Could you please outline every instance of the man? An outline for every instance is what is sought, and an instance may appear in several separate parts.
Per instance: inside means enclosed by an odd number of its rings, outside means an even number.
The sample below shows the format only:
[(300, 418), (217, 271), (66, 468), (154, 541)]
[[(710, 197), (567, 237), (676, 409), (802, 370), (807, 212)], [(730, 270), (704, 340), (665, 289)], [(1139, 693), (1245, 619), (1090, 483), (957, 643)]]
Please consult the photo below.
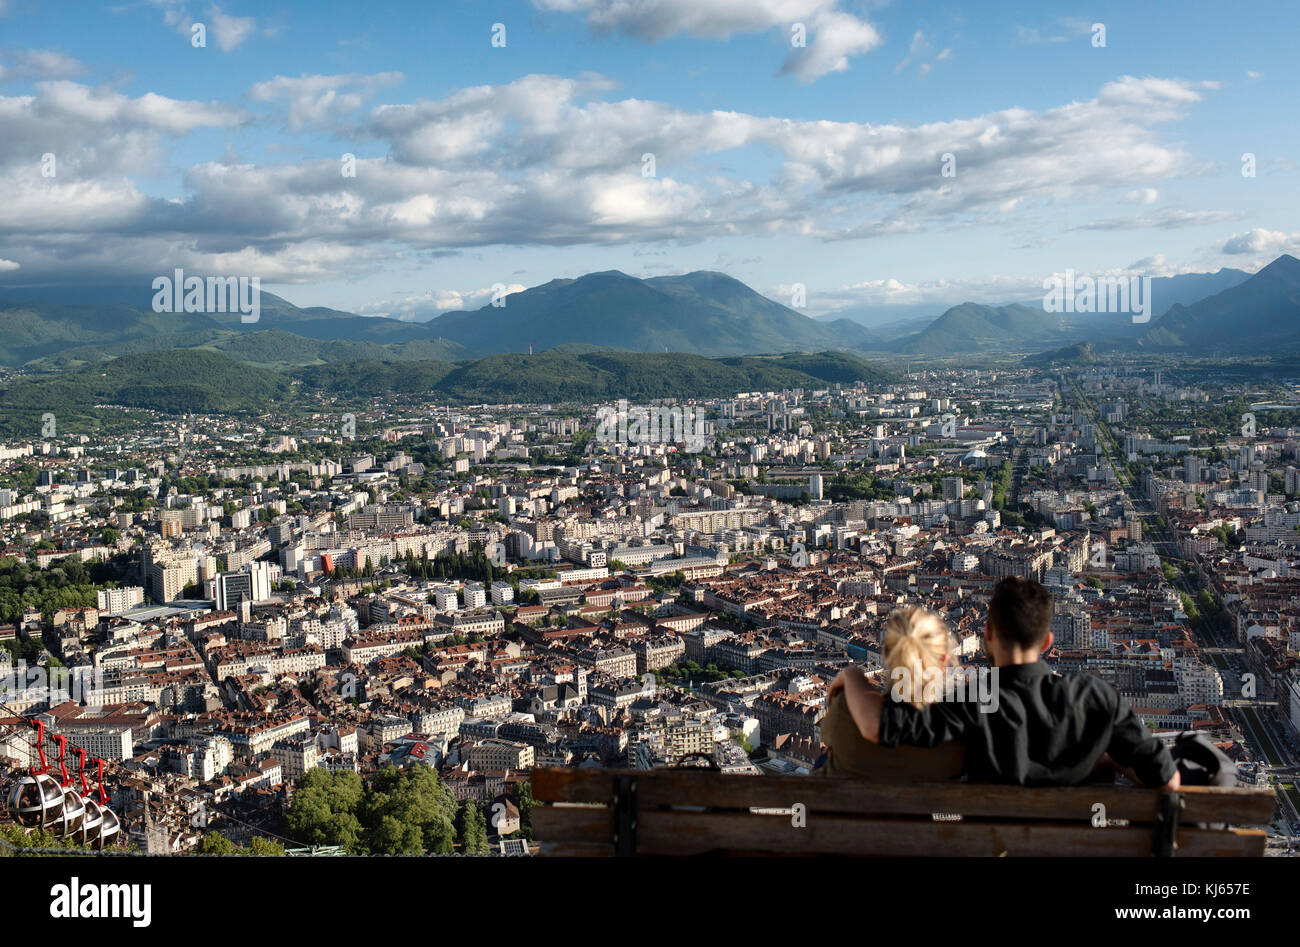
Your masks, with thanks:
[(998, 700), (992, 705), (969, 702), (937, 702), (920, 708), (888, 699), (873, 689), (856, 666), (844, 670), (829, 687), (828, 703), (841, 691), (863, 738), (887, 747), (906, 745), (930, 747), (951, 739), (965, 743), (967, 776), (973, 781), (1036, 785), (1071, 785), (1086, 782), (1106, 754), (1143, 785), (1173, 791), (1180, 787), (1179, 773), (1168, 750), (1155, 738), (1113, 686), (1091, 675), (1064, 676), (1053, 672), (1041, 658), (1051, 646), (1052, 597), (1041, 584), (1018, 576), (1000, 580), (990, 601), (985, 633), (985, 650), (997, 670)]

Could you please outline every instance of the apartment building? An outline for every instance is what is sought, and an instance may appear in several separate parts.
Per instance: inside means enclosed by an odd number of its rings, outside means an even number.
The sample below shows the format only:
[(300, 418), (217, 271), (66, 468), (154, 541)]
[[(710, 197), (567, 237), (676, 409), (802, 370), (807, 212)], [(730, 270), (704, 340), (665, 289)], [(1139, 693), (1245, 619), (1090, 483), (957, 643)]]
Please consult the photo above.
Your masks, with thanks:
[(533, 747), (527, 744), (498, 739), (485, 740), (470, 748), (469, 753), (469, 760), (471, 768), (478, 771), (484, 771), (504, 769), (527, 769), (534, 765), (535, 752)]

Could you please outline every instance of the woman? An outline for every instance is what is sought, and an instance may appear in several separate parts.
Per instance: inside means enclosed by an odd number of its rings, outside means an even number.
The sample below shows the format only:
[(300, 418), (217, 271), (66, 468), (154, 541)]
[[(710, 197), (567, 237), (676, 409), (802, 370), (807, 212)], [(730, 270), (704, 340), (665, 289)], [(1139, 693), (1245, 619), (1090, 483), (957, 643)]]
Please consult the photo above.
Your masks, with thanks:
[[(901, 781), (954, 778), (963, 774), (964, 746), (959, 742), (944, 743), (931, 749), (906, 746), (884, 748), (863, 738), (846, 704), (843, 689), (833, 684), (827, 711), (820, 724), (822, 741), (827, 747), (827, 759), (818, 771), (827, 776), (848, 776)], [(881, 640), (882, 660), (887, 671), (886, 684), (889, 697), (920, 707), (943, 698), (945, 679), (955, 664), (955, 642), (941, 617), (919, 606), (908, 606), (894, 610), (887, 618)]]

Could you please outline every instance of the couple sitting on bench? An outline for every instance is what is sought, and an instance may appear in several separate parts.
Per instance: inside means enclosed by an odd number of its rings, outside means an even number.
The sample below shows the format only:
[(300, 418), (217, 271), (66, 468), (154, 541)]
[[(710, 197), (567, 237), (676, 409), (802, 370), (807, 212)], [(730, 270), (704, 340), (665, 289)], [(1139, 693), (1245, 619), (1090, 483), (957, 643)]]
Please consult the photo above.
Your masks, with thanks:
[(1118, 769), (1139, 785), (1173, 791), (1181, 787), (1176, 761), (1112, 685), (1090, 675), (1064, 676), (1053, 672), (1040, 656), (1052, 646), (1053, 597), (1040, 583), (1017, 577), (1000, 580), (990, 600), (984, 641), (994, 693), (953, 700), (952, 678), (956, 671), (952, 637), (941, 617), (915, 605), (897, 610), (887, 619), (881, 642), (887, 693), (875, 689), (856, 665), (843, 670), (829, 687), (827, 712), (821, 724), (822, 740), (829, 749), (820, 771), (829, 776), (852, 776), (891, 780), (933, 780), (965, 776), (972, 781), (1035, 786), (1074, 785), (1114, 776)]

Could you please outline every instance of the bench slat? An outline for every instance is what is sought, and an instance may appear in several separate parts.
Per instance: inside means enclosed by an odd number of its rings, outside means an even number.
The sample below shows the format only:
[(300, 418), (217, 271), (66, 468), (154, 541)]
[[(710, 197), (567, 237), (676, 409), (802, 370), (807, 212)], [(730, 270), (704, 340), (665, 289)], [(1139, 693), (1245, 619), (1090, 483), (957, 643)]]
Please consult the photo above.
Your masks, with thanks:
[(599, 857), (614, 857), (614, 851), (612, 845), (608, 843), (601, 844), (557, 841), (555, 842), (539, 842), (536, 854), (542, 857), (576, 857), (580, 858)]
[[(611, 803), (615, 778), (624, 773), (637, 777), (637, 798), (639, 809), (687, 805), (741, 809), (751, 807), (787, 808), (801, 802), (812, 812), (869, 815), (926, 815), (936, 812), (962, 813), (967, 816), (1021, 820), (1091, 820), (1095, 803), (1105, 805), (1107, 819), (1149, 824), (1155, 818), (1157, 792), (1147, 789), (1099, 785), (1027, 789), (1023, 787), (970, 783), (939, 783), (883, 784), (859, 779), (794, 776), (741, 776), (697, 770), (662, 769), (650, 771), (582, 770), (545, 768), (532, 771), (532, 795), (542, 801)], [(1223, 789), (1215, 787), (1189, 787), (1181, 791), (1186, 805), (1180, 818), (1183, 823), (1208, 822), (1253, 825), (1271, 822), (1276, 799), (1269, 789)]]
[(567, 843), (601, 844), (609, 848), (611, 855), (614, 830), (613, 809), (604, 807), (534, 806), (532, 813), (533, 835), (543, 841), (563, 841)]
[[(1042, 823), (936, 822), (833, 816), (811, 817), (804, 828), (793, 827), (788, 816), (725, 812), (691, 812), (655, 810), (638, 816), (637, 854), (682, 856), (716, 854), (781, 855), (909, 856), (926, 855), (979, 856), (1144, 857), (1150, 855), (1151, 833), (1147, 827), (1110, 827), (1099, 829), (1077, 824)], [(543, 856), (613, 856), (612, 813), (608, 808), (555, 806), (534, 808), (533, 817)], [(1178, 855), (1186, 857), (1262, 856), (1267, 836), (1260, 830), (1215, 831), (1184, 827), (1179, 830)]]
[[(952, 856), (1144, 857), (1151, 855), (1151, 831), (1144, 827), (1110, 827), (1102, 829), (1053, 823), (1016, 824), (979, 822), (929, 822), (825, 816), (809, 819), (805, 828), (793, 828), (788, 816), (763, 816), (741, 813), (691, 813), (672, 811), (651, 811), (638, 818), (637, 853), (645, 855), (689, 855), (742, 852), (755, 855)], [(1214, 831), (1182, 827), (1178, 834), (1178, 856), (1262, 856), (1266, 834), (1258, 830)]]

